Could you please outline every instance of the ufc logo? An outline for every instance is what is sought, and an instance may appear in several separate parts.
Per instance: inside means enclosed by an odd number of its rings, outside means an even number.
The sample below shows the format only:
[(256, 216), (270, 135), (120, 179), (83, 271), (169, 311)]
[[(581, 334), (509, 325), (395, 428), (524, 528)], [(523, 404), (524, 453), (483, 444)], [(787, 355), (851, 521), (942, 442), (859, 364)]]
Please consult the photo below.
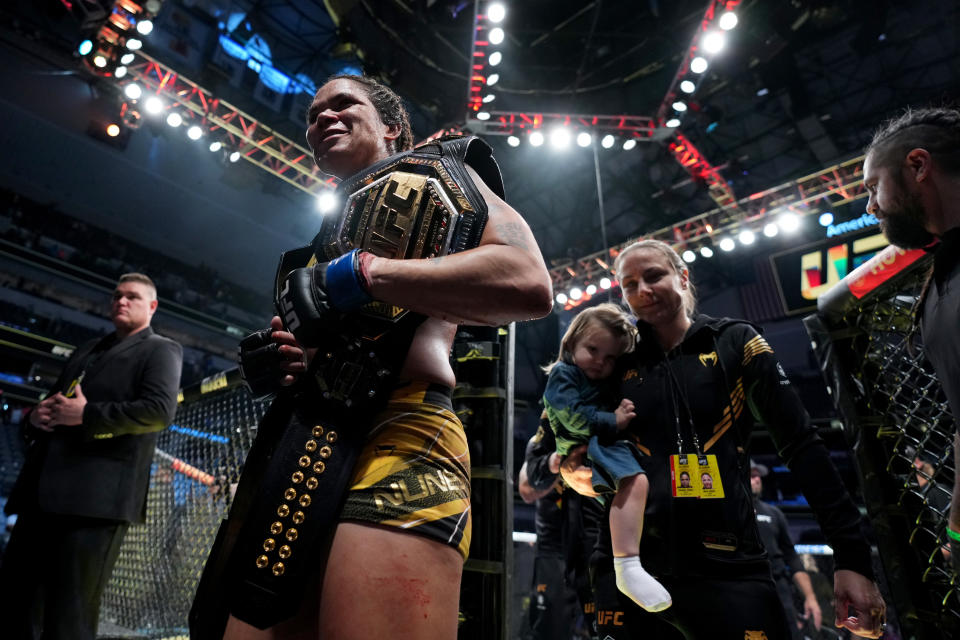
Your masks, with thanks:
[(300, 322), (293, 308), (293, 303), (288, 297), (290, 290), (290, 284), (289, 280), (285, 280), (281, 291), (279, 295), (279, 299), (285, 325), (290, 332), (296, 331), (300, 326)]
[(621, 611), (601, 610), (597, 612), (597, 617), (598, 625), (602, 626), (606, 626), (610, 625), (615, 626), (622, 626), (623, 624), (622, 618), (623, 612)]

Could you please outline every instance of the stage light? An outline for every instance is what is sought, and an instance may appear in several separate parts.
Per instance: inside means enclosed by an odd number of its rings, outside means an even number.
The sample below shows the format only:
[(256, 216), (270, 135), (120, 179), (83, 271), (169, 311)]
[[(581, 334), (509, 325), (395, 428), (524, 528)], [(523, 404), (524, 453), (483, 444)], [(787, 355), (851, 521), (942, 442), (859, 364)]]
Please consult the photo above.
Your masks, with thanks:
[(700, 248), (700, 255), (705, 258), (711, 258), (714, 254), (713, 250), (708, 246), (704, 246)]
[(577, 144), (581, 147), (585, 147), (589, 146), (592, 142), (592, 135), (587, 132), (580, 132), (577, 136)]
[(748, 229), (744, 229), (746, 230), (742, 230), (738, 236), (740, 243), (744, 245), (750, 245), (754, 243), (756, 238), (754, 232)]
[(492, 3), (487, 10), (487, 17), (491, 22), (496, 23), (502, 22), (505, 17), (506, 11), (505, 6), (500, 3)]
[(696, 87), (695, 83), (689, 80), (683, 80), (679, 86), (681, 90), (685, 93), (690, 94), (694, 93)]
[(139, 39), (135, 38), (129, 38), (126, 42), (126, 46), (129, 50), (133, 51), (138, 50), (142, 47), (142, 43)]
[(497, 66), (502, 60), (502, 55), (500, 51), (495, 51), (490, 54), (488, 58), (488, 64), (491, 66)]
[(119, 79), (125, 77), (128, 71), (125, 66), (118, 66), (114, 72), (115, 77)]
[(685, 112), (688, 108), (685, 102), (677, 100), (672, 104), (672, 108), (676, 111), (680, 113)]
[(121, 56), (120, 63), (124, 65), (128, 65), (133, 62), (135, 58), (135, 54), (128, 52)]
[(544, 135), (539, 131), (533, 131), (529, 137), (530, 144), (535, 147), (538, 147), (542, 145), (544, 141)]
[(505, 35), (503, 29), (498, 27), (493, 29), (489, 31), (489, 42), (494, 45), (502, 43), (504, 39)]
[(631, 150), (636, 147), (637, 143), (636, 138), (630, 138), (624, 142), (622, 146), (623, 150), (627, 150), (627, 151)]
[(691, 60), (690, 66), (690, 70), (694, 73), (700, 74), (704, 72), (708, 67), (708, 63), (706, 59), (700, 56), (697, 56)]
[(702, 46), (705, 51), (710, 54), (716, 54), (723, 50), (725, 43), (725, 37), (722, 33), (714, 31), (706, 34), (703, 39)]
[(735, 247), (735, 243), (733, 239), (729, 237), (725, 237), (719, 242), (720, 249), (726, 252), (734, 251)]
[(517, 136), (512, 135), (508, 136), (507, 141), (508, 145), (512, 147), (516, 147), (520, 145), (520, 140)]
[(718, 25), (723, 31), (728, 31), (736, 27), (738, 23), (737, 15), (731, 11), (727, 11), (721, 15), (718, 21)]
[(690, 263), (694, 262), (696, 259), (696, 253), (690, 249), (683, 251), (682, 258), (685, 262)]
[(491, 86), (495, 85), (499, 79), (499, 74), (494, 73), (489, 75), (486, 79), (486, 85)]
[(197, 140), (201, 138), (203, 134), (202, 128), (198, 125), (194, 125), (188, 128), (187, 135), (191, 140)]
[(601, 146), (606, 149), (612, 148), (615, 143), (615, 137), (611, 134), (607, 134), (602, 138), (601, 142)]
[(819, 218), (819, 224), (824, 227), (829, 227), (833, 223), (834, 219), (834, 215), (830, 212), (826, 212), (821, 214)]
[(764, 87), (757, 90), (756, 95), (758, 97), (763, 97), (769, 94), (769, 89)]
[(481, 111), (476, 114), (476, 118), (479, 120), (484, 121), (488, 120), (491, 117), (489, 112), (483, 111)]
[(110, 123), (106, 128), (106, 132), (108, 136), (113, 137), (117, 137), (120, 132), (120, 127), (114, 123)]
[(556, 302), (561, 305), (565, 305), (566, 304), (568, 300), (568, 296), (565, 294), (561, 292), (556, 295)]
[(328, 213), (334, 210), (337, 206), (337, 199), (334, 191), (328, 190), (319, 195), (316, 200), (317, 209), (322, 214)]
[(779, 216), (778, 223), (781, 229), (786, 232), (792, 232), (797, 230), (801, 224), (799, 218), (796, 214), (790, 213), (786, 213)]
[(182, 117), (179, 113), (175, 112), (171, 112), (167, 117), (166, 121), (168, 125), (175, 128), (180, 126), (183, 121)]
[(215, 152), (219, 151), (222, 147), (222, 143), (219, 141), (214, 141), (209, 145), (209, 149), (211, 152)]
[(597, 291), (597, 286), (593, 284), (589, 284), (586, 288), (586, 294), (590, 296), (594, 295)]
[(158, 114), (164, 109), (164, 105), (163, 101), (159, 98), (155, 96), (152, 96), (146, 100), (144, 107), (147, 112), (153, 114)]
[(566, 149), (570, 146), (571, 138), (570, 130), (565, 127), (561, 126), (553, 129), (550, 134), (550, 140), (551, 146), (555, 149), (562, 150)]
[(129, 130), (134, 130), (140, 127), (142, 117), (140, 111), (125, 104), (121, 111), (123, 123)]
[(482, 103), (487, 104), (495, 100), (496, 98), (495, 94), (486, 94), (482, 99)]
[(240, 155), (239, 151), (233, 151), (229, 156), (229, 160), (232, 164), (236, 162), (240, 159)]
[(104, 68), (107, 63), (107, 59), (101, 54), (97, 54), (93, 59), (94, 65), (99, 68)]
[(671, 128), (675, 128), (680, 126), (680, 120), (677, 118), (670, 118), (672, 119), (667, 120), (665, 124), (666, 127)]
[(610, 278), (604, 277), (599, 280), (599, 285), (601, 289), (605, 290), (609, 289), (612, 285)]
[(140, 34), (145, 36), (150, 34), (154, 27), (152, 20), (145, 19), (137, 22), (136, 29)]
[(78, 53), (82, 56), (86, 56), (92, 51), (93, 47), (93, 42), (88, 39), (82, 41), (78, 47)]
[(764, 226), (763, 231), (764, 235), (769, 238), (775, 237), (779, 233), (779, 228), (776, 223), (770, 222)]
[(582, 297), (583, 293), (580, 288), (574, 287), (569, 290), (569, 298), (573, 300), (578, 300)]
[(142, 94), (142, 89), (137, 83), (131, 83), (126, 85), (124, 89), (124, 93), (126, 97), (132, 100), (136, 100), (140, 98)]

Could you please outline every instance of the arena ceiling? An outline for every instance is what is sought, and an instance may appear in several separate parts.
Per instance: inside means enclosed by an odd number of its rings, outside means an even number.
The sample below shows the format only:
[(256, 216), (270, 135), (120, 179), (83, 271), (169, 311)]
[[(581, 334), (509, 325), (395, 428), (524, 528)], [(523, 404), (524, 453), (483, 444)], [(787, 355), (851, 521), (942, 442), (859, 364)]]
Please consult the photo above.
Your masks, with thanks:
[[(907, 105), (955, 103), (960, 85), (957, 44), (958, 3), (933, 0), (743, 0), (737, 9), (740, 22), (711, 64), (691, 102), (681, 130), (721, 173), (739, 199), (858, 155), (877, 123)], [(358, 64), (393, 87), (408, 101), (418, 139), (452, 125), (464, 126), (474, 2), (461, 0), (166, 0), (163, 11), (191, 37), (186, 21), (230, 31), (233, 38), (246, 42), (255, 35), (270, 47), (273, 64), (284, 73), (321, 82), (330, 73)], [(508, 6), (495, 108), (508, 111), (653, 116), (690, 44), (708, 3), (703, 0), (502, 0)], [(271, 176), (193, 156), (185, 163), (182, 141), (145, 126), (134, 134), (118, 165), (125, 181), (137, 184), (136, 207), (117, 209), (115, 226), (187, 260), (202, 256), (227, 276), (256, 287), (268, 285), (278, 252), (312, 236), (316, 213), (304, 195)], [(508, 201), (527, 218), (550, 264), (603, 249), (593, 152), (575, 146), (563, 153), (544, 147), (508, 146), (504, 137), (490, 136), (506, 182)], [(624, 151), (618, 146), (597, 154), (605, 207), (606, 244), (617, 243), (714, 208), (704, 185), (693, 180), (658, 140)], [(28, 184), (81, 215), (103, 216), (111, 181), (78, 178), (70, 191), (59, 187), (55, 179), (31, 177), (56, 151), (85, 158), (83, 122), (70, 124), (72, 134), (33, 159), (27, 151), (44, 141), (27, 138), (36, 118), (64, 119), (47, 98), (21, 103), (22, 86), (8, 84), (3, 100), (15, 105), (24, 125), (6, 130), (4, 142), (22, 152), (2, 173), (6, 182)], [(0, 8), (5, 45), (27, 48), (46, 65), (85, 78), (82, 66), (72, 54), (80, 31), (59, 0), (13, 0)], [(249, 88), (230, 86), (215, 61), (216, 38), (205, 46), (195, 45), (189, 63), (148, 39), (144, 50), (293, 139), (303, 139), (299, 113), (288, 104), (273, 110), (252, 98)], [(751, 282), (751, 261), (737, 257), (695, 274), (718, 284)], [(533, 373), (555, 341), (555, 324), (525, 356)], [(100, 184), (94, 200), (81, 205), (80, 191)], [(46, 70), (44, 92), (55, 82)], [(64, 163), (58, 176), (76, 170)]]

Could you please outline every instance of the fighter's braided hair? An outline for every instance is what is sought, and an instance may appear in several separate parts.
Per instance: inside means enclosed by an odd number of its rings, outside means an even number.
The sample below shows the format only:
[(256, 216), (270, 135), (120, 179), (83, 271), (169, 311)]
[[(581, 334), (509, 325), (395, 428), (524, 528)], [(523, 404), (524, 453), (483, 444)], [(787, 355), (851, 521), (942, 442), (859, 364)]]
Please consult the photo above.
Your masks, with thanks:
[(387, 125), (400, 125), (400, 135), (393, 143), (392, 153), (396, 153), (413, 148), (413, 136), (408, 113), (401, 98), (390, 88), (369, 76), (346, 74), (337, 74), (330, 77), (327, 82), (338, 79), (346, 79), (357, 83), (364, 87), (368, 97), (380, 116), (382, 122)]
[(908, 109), (902, 114), (884, 123), (874, 136), (866, 150), (867, 155), (871, 155), (879, 166), (889, 167), (895, 164), (899, 164), (910, 150), (916, 148), (925, 149), (946, 173), (953, 175), (960, 174), (960, 111), (953, 108), (938, 107), (934, 108)]

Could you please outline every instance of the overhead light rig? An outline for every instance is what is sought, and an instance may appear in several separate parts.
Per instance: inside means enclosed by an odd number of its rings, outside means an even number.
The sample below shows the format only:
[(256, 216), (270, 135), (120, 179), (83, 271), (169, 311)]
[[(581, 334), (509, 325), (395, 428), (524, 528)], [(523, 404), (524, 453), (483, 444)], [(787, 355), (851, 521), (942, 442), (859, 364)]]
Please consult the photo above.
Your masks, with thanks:
[(567, 127), (574, 131), (584, 131), (597, 134), (614, 134), (628, 139), (635, 138), (639, 141), (647, 141), (653, 139), (656, 128), (653, 119), (643, 116), (619, 115), (596, 115), (495, 111), (490, 111), (487, 119), (470, 123), (475, 132), (487, 135), (522, 135), (541, 128), (548, 135), (555, 127)]
[(733, 251), (738, 244), (745, 245), (753, 244), (760, 236), (773, 237), (781, 231), (789, 233), (798, 229), (806, 218), (865, 197), (867, 193), (863, 185), (863, 155), (809, 175), (751, 195), (736, 201), (733, 206), (720, 207), (592, 254), (552, 267), (550, 272), (558, 304), (568, 308), (581, 304), (600, 288), (604, 289), (617, 284), (616, 275), (612, 268), (614, 260), (622, 249), (640, 239), (657, 239), (672, 245), (690, 263), (698, 257), (710, 258), (718, 251)]
[(126, 96), (130, 97), (129, 85), (136, 84), (140, 88), (128, 109), (139, 110), (140, 103), (149, 108), (148, 98), (160, 98), (163, 102), (161, 108), (168, 112), (168, 120), (175, 112), (187, 124), (199, 125), (202, 136), (215, 137), (217, 142), (232, 150), (231, 162), (242, 158), (294, 186), (313, 195), (335, 188), (336, 180), (320, 172), (315, 165), (310, 151), (262, 123), (141, 51), (137, 51), (134, 60), (127, 65), (127, 74), (117, 82)]
[(712, 165), (680, 131), (674, 131), (672, 140), (666, 145), (671, 154), (681, 166), (683, 166), (692, 177), (703, 181), (707, 187), (709, 196), (721, 208), (738, 206), (732, 189), (716, 167)]
[(609, 149), (620, 143), (620, 148), (630, 150), (640, 142), (660, 141), (665, 143), (673, 156), (695, 180), (701, 180), (706, 184), (709, 195), (719, 207), (736, 207), (736, 198), (732, 189), (720, 173), (679, 130), (688, 107), (688, 101), (698, 89), (711, 57), (723, 49), (728, 31), (737, 25), (735, 10), (741, 0), (710, 0), (694, 36), (655, 116), (621, 115), (593, 115), (495, 111), (486, 106), (496, 101), (496, 86), (501, 80), (503, 53), (499, 46), (506, 39), (502, 24), (507, 11), (502, 2), (477, 0), (475, 7), (467, 103), (467, 123), (471, 130), (487, 135), (506, 135), (511, 146), (519, 146), (523, 136), (534, 146), (541, 146), (549, 135), (557, 147), (568, 146), (568, 141), (575, 138), (581, 146), (591, 146), (594, 136), (602, 136), (601, 147)]

